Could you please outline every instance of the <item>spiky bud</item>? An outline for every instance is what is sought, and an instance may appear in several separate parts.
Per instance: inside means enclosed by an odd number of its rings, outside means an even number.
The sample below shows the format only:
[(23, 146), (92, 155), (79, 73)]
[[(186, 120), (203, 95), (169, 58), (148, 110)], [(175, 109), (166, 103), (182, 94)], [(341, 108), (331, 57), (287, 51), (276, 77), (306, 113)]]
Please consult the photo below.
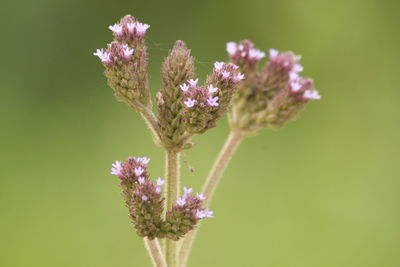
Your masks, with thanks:
[(183, 93), (180, 87), (181, 84), (194, 77), (194, 60), (184, 42), (177, 40), (173, 48), (165, 59), (162, 68), (162, 75), (163, 85), (157, 96), (157, 102), (162, 140), (166, 146), (172, 147), (179, 143), (185, 131), (182, 125)]
[(120, 23), (108, 27), (113, 33), (115, 41), (109, 44), (105, 51), (99, 49), (93, 54), (100, 58), (105, 68), (105, 75), (108, 79), (108, 84), (114, 91), (116, 98), (121, 101), (125, 102), (131, 107), (141, 112), (142, 106), (151, 106), (150, 93), (147, 74), (147, 48), (144, 42), (144, 36), (146, 31), (149, 26), (136, 21), (134, 17), (128, 15), (121, 19)]
[[(312, 80), (300, 77), (298, 73), (302, 71), (303, 67), (299, 63), (300, 57), (291, 52), (280, 53), (276, 50), (270, 49), (270, 57), (265, 67), (259, 72), (256, 67), (257, 60), (251, 60), (244, 55), (249, 54), (254, 45), (248, 41), (243, 41), (238, 45), (232, 42), (227, 44), (227, 50), (232, 62), (237, 63), (246, 74), (246, 79), (240, 83), (238, 93), (235, 98), (234, 104), (230, 118), (231, 126), (245, 133), (250, 134), (256, 133), (263, 128), (277, 128), (281, 127), (288, 121), (296, 117), (303, 108), (305, 104), (314, 99), (320, 99), (318, 92), (314, 89)], [(244, 53), (238, 53), (241, 51), (247, 51)], [(253, 54), (259, 54), (254, 51)]]

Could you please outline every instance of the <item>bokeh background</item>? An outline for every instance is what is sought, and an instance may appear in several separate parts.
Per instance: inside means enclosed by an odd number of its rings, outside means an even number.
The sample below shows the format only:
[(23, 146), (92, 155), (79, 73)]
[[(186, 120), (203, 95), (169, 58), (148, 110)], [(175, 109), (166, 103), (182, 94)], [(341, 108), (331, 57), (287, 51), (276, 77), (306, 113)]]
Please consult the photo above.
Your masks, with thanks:
[[(2, 1), (0, 5), (1, 52), (0, 77), (0, 128), (0, 267), (55, 266), (61, 267), (150, 266), (142, 241), (132, 230), (120, 196), (117, 179), (109, 174), (111, 162), (132, 155), (151, 157), (150, 171), (153, 177), (163, 176), (163, 152), (154, 146), (147, 130), (138, 116), (123, 104), (116, 102), (102, 75), (103, 67), (91, 53), (111, 40), (111, 34), (107, 27), (129, 12), (151, 26), (147, 35), (150, 57), (150, 78), (154, 95), (160, 86), (160, 64), (175, 40), (185, 40), (196, 57), (198, 75), (203, 81), (215, 60), (226, 60), (225, 42), (248, 38), (264, 51), (272, 47), (281, 50), (292, 50), (303, 56), (304, 76), (313, 77), (323, 99), (310, 104), (300, 118), (278, 131), (267, 131), (242, 143), (227, 172), (212, 205), (216, 217), (203, 223), (189, 266), (358, 267), (400, 267), (400, 171), (399, 76), (400, 2), (395, 0), (342, 0), (334, 1), (304, 0), (259, 1), (253, 0), (152, 1), (37, 0), (33, 1)], [(218, 127), (195, 139), (197, 146), (185, 154), (184, 159), (196, 170), (193, 174), (183, 165), (183, 183), (199, 189), (228, 132), (225, 118)]]

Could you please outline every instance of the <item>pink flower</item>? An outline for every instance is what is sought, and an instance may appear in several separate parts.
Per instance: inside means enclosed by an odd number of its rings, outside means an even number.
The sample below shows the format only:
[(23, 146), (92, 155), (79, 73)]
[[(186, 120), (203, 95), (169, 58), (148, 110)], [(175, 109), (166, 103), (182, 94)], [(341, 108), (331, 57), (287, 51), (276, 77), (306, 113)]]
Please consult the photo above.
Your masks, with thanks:
[(146, 157), (141, 157), (137, 158), (138, 161), (145, 165), (147, 165), (149, 163), (150, 159)]
[(297, 80), (293, 80), (295, 81), (291, 81), (290, 84), (292, 91), (295, 92), (299, 91), (302, 87), (301, 83)]
[(222, 67), (223, 67), (225, 63), (223, 62), (215, 62), (214, 65), (214, 67), (216, 71), (220, 71)]
[(127, 26), (129, 33), (133, 34), (131, 33), (133, 33), (135, 28), (135, 24), (133, 23), (128, 23)]
[(176, 202), (178, 204), (176, 205), (182, 206), (186, 204), (186, 199), (184, 198), (178, 198)]
[(157, 177), (157, 185), (160, 186), (164, 185), (165, 184), (165, 180), (163, 180), (163, 179), (159, 177), (158, 179)]
[(184, 100), (184, 105), (185, 103), (186, 107), (190, 108), (194, 106), (196, 102), (194, 99), (188, 98), (185, 102)]
[(111, 174), (116, 175), (119, 177), (123, 176), (122, 175), (122, 167), (121, 162), (117, 160), (116, 162), (112, 164)]
[(219, 105), (218, 100), (219, 99), (216, 95), (216, 97), (212, 97), (211, 94), (207, 100), (208, 104), (211, 106), (217, 106)]
[(104, 50), (102, 49), (97, 49), (95, 53), (93, 53), (93, 55), (98, 56), (104, 64), (105, 63), (111, 63), (111, 54), (108, 52), (104, 52)]
[(238, 73), (240, 74), (238, 74), (232, 79), (236, 82), (240, 82), (239, 81), (244, 79), (245, 78), (244, 74)]
[(237, 49), (237, 44), (234, 42), (228, 42), (226, 45), (226, 51), (230, 54), (228, 55), (233, 56), (235, 53), (236, 55)]
[(135, 175), (138, 176), (142, 175), (144, 171), (144, 169), (140, 167), (138, 167), (134, 169)]
[(203, 201), (204, 200), (206, 199), (204, 195), (202, 194), (197, 193), (196, 195), (199, 199)]
[(197, 218), (201, 219), (208, 218), (212, 218), (213, 216), (213, 211), (208, 210), (210, 209), (206, 209), (204, 210), (197, 210), (196, 215)]
[(141, 184), (145, 182), (145, 178), (143, 177), (139, 177), (138, 180), (139, 184)]
[(216, 92), (218, 89), (217, 87), (213, 87), (213, 86), (211, 83), (207, 88), (209, 92), (210, 94), (211, 92), (211, 94)]
[(318, 92), (317, 90), (306, 90), (303, 95), (304, 98), (309, 99), (321, 99), (321, 97)]
[(185, 92), (188, 91), (189, 87), (185, 82), (184, 84), (180, 85), (181, 90)]
[(124, 55), (125, 59), (129, 60), (134, 51), (134, 49), (131, 49), (126, 45), (123, 46)]
[(305, 69), (304, 68), (303, 66), (299, 64), (295, 64), (292, 70), (292, 72), (296, 73), (301, 72)]
[(265, 57), (265, 53), (257, 49), (251, 49), (249, 53), (250, 60), (251, 59), (256, 60), (258, 61)]
[(149, 198), (145, 195), (144, 195), (140, 198), (144, 201), (147, 201), (148, 199)]
[(222, 73), (222, 77), (225, 78), (229, 78), (230, 74), (231, 73), (227, 71), (223, 71)]
[(140, 37), (144, 36), (144, 35), (146, 31), (150, 26), (151, 25), (140, 23), (141, 22), (136, 22), (136, 27), (137, 35)]
[(109, 29), (118, 35), (122, 35), (122, 26), (118, 24), (113, 24), (115, 25), (111, 25), (110, 24)]
[(194, 80), (195, 79), (189, 79), (191, 80), (187, 80), (187, 81), (191, 87), (196, 87), (197, 83), (198, 83), (198, 79)]
[(272, 58), (276, 58), (274, 57), (278, 56), (279, 52), (278, 50), (274, 49), (271, 48), (269, 51), (269, 57)]

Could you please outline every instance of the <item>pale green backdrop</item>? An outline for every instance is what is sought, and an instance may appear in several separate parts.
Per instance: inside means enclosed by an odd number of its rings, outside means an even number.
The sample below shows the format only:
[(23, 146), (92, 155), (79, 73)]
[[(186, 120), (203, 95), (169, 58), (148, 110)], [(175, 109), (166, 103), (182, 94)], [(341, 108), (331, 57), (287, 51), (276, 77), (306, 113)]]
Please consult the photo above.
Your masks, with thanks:
[[(160, 87), (160, 63), (176, 39), (185, 40), (197, 59), (198, 76), (203, 80), (215, 60), (225, 60), (225, 42), (249, 38), (261, 49), (293, 50), (303, 55), (304, 75), (313, 77), (323, 99), (312, 103), (297, 121), (278, 131), (267, 131), (242, 143), (226, 174), (212, 206), (216, 216), (203, 224), (189, 266), (232, 267), (400, 267), (400, 156), (399, 81), (400, 1), (391, 0), (355, 0), (323, 1), (317, 0), (247, 1), (138, 1), (50, 0), (16, 1), (0, 2), (1, 57), (0, 68), (0, 163), (0, 267), (67, 267), (150, 266), (142, 241), (132, 230), (120, 196), (117, 179), (108, 173), (112, 162), (131, 155), (152, 157), (150, 170), (153, 177), (163, 176), (163, 157), (161, 149), (154, 147), (144, 124), (137, 115), (122, 104), (116, 102), (102, 75), (103, 67), (92, 53), (112, 39), (107, 27), (129, 12), (151, 26), (146, 39), (149, 47), (151, 84), (154, 94)], [(217, 128), (195, 139), (197, 146), (183, 156), (196, 171), (192, 174), (183, 166), (183, 184), (194, 186), (197, 191), (228, 132), (225, 118)]]

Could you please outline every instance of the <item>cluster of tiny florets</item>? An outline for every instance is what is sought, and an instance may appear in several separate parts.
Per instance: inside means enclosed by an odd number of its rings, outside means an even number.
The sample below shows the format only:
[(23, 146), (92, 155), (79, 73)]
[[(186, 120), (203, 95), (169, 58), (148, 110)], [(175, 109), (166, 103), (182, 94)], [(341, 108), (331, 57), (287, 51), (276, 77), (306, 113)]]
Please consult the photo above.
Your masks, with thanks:
[(184, 104), (187, 108), (199, 107), (206, 110), (211, 107), (215, 107), (219, 105), (218, 100), (218, 96), (213, 97), (213, 94), (219, 89), (211, 84), (209, 84), (207, 88), (203, 87), (197, 87), (198, 79), (195, 80), (191, 79), (186, 81), (188, 82), (180, 85), (181, 90), (182, 90), (185, 97)]
[(237, 64), (246, 75), (246, 79), (240, 84), (237, 96), (235, 98), (231, 119), (231, 125), (242, 130), (243, 132), (254, 133), (263, 128), (276, 128), (281, 127), (289, 120), (295, 118), (307, 102), (321, 98), (317, 90), (314, 89), (312, 79), (304, 78), (298, 74), (305, 68), (299, 63), (301, 57), (296, 55), (292, 52), (280, 52), (274, 49), (269, 49), (269, 59), (264, 68), (260, 72), (257, 68), (260, 61), (266, 54), (255, 48), (253, 44), (246, 40), (239, 43), (229, 42), (226, 47), (231, 62)]
[(238, 83), (245, 78), (243, 74), (238, 71), (239, 67), (231, 63), (215, 62), (213, 71), (207, 78), (206, 82), (201, 86), (198, 85), (198, 79), (191, 78), (186, 80), (178, 86), (180, 91), (181, 99), (180, 107), (182, 107), (181, 112), (176, 115), (181, 116), (182, 124), (186, 131), (192, 134), (197, 133), (201, 133), (215, 126), (217, 121), (227, 110), (231, 103), (233, 97), (236, 92)]
[(259, 61), (266, 56), (265, 52), (262, 51), (255, 48), (254, 47), (253, 43), (252, 43), (248, 41), (244, 41), (238, 44), (234, 42), (228, 42), (226, 46), (226, 49), (232, 62), (238, 65), (240, 65), (246, 68), (254, 69)]
[(166, 219), (163, 218), (164, 210), (164, 199), (161, 194), (163, 185), (166, 181), (158, 177), (155, 183), (151, 181), (147, 172), (147, 167), (150, 159), (145, 157), (129, 157), (125, 162), (117, 161), (112, 164), (111, 173), (119, 178), (123, 196), (135, 229), (138, 235), (142, 237), (147, 237), (150, 239), (167, 237), (176, 241), (196, 226), (199, 220), (213, 217), (213, 212), (203, 207), (205, 197), (201, 194), (192, 195), (192, 189), (184, 187), (184, 194), (170, 210), (166, 212)]
[(99, 57), (105, 68), (104, 73), (108, 80), (108, 83), (115, 93), (116, 98), (121, 101), (125, 102), (130, 106), (140, 111), (139, 103), (145, 106), (149, 105), (150, 101), (150, 91), (148, 87), (147, 72), (147, 49), (144, 42), (144, 36), (146, 31), (150, 25), (140, 23), (131, 16), (127, 15), (118, 23), (108, 27), (113, 32), (114, 40), (104, 49), (97, 49), (94, 55)]
[(213, 212), (207, 208), (203, 208), (205, 197), (201, 194), (192, 194), (192, 188), (188, 188), (184, 187), (184, 193), (181, 197), (177, 199), (176, 205), (173, 206), (171, 210), (167, 212), (166, 219), (165, 229), (168, 229), (167, 237), (174, 240), (177, 240), (183, 236), (197, 225), (198, 221), (207, 218), (213, 218)]

